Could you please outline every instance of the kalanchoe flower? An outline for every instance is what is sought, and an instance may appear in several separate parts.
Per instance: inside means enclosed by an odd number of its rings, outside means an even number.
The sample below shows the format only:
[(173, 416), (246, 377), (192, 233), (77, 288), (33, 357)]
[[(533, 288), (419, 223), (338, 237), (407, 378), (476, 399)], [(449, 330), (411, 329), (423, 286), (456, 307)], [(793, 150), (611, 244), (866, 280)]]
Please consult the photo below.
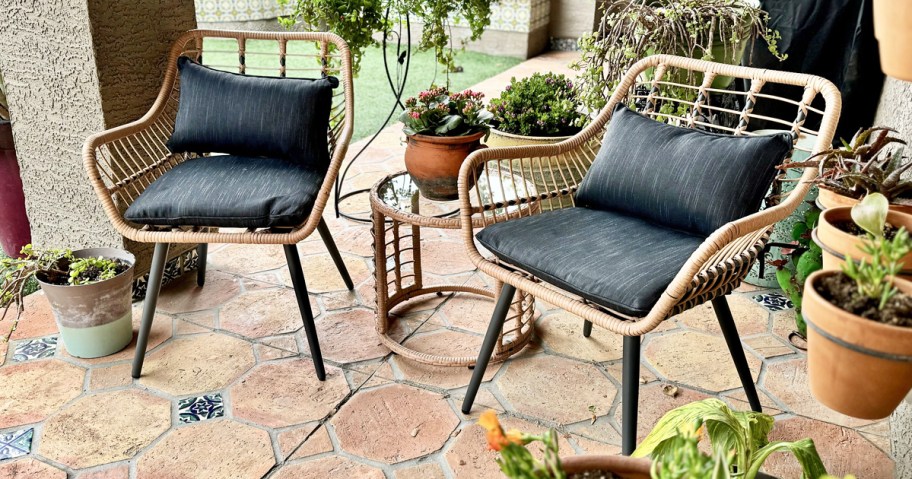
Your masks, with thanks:
[(408, 135), (419, 134), (437, 136), (464, 136), (481, 132), (486, 134), (490, 128), (491, 113), (486, 110), (482, 100), (483, 94), (469, 90), (461, 92), (451, 92), (445, 87), (433, 86), (429, 89), (418, 93), (417, 97), (408, 98), (404, 103), (405, 109), (398, 119), (404, 124), (404, 132)]

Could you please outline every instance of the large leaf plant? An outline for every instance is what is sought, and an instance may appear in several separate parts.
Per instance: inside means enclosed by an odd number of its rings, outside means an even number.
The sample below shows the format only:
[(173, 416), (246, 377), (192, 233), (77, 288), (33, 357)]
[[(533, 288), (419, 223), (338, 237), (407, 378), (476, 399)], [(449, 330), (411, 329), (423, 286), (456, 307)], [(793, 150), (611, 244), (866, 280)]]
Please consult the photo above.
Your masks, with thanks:
[(816, 479), (828, 474), (811, 439), (804, 439), (792, 442), (781, 441), (769, 442), (768, 435), (773, 426), (774, 419), (766, 414), (750, 411), (734, 411), (719, 399), (711, 398), (682, 406), (671, 411), (661, 418), (652, 431), (633, 453), (634, 457), (651, 456), (654, 461), (661, 463), (675, 461), (681, 444), (681, 436), (692, 430), (694, 424), (699, 424), (709, 438), (714, 458), (729, 458), (732, 476), (746, 479), (756, 478), (765, 460), (774, 452), (790, 452), (802, 466), (802, 479)]

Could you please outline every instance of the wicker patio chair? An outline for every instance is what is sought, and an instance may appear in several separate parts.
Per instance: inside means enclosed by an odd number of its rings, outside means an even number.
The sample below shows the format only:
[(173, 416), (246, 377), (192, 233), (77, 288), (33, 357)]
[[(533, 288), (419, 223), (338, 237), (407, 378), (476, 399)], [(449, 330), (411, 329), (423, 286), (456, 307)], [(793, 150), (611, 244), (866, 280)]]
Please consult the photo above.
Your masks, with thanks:
[[(483, 256), (475, 240), (479, 226), (505, 231), (503, 225), (515, 221), (509, 242), (519, 249), (539, 248), (537, 252), (544, 255), (564, 245), (553, 241), (547, 251), (519, 227), (541, 219), (550, 210), (565, 208), (584, 210), (561, 200), (575, 197), (582, 176), (588, 171), (600, 147), (607, 125), (617, 104), (635, 105), (642, 115), (685, 128), (700, 128), (729, 135), (754, 135), (749, 128), (760, 122), (792, 132), (792, 153), (799, 135), (817, 135), (812, 154), (830, 147), (841, 106), (840, 92), (826, 79), (809, 75), (749, 68), (658, 54), (637, 62), (625, 75), (605, 107), (590, 125), (572, 138), (557, 144), (485, 149), (474, 152), (461, 167), (459, 187), (463, 239), (470, 258), (479, 269), (503, 284), (462, 408), (467, 414), (471, 409), (491, 354), (500, 347), (502, 331), (511, 331), (506, 314), (516, 289), (584, 318), (583, 335), (588, 337), (593, 323), (624, 336), (622, 384), (622, 453), (629, 454), (635, 449), (641, 337), (658, 326), (663, 320), (710, 300), (752, 408), (759, 412), (762, 407), (725, 297), (740, 284), (768, 240), (773, 225), (788, 216), (802, 202), (810, 187), (808, 183), (816, 174), (813, 169), (806, 170), (789, 194), (783, 190), (766, 198), (766, 209), (727, 223), (707, 236), (701, 236), (681, 259), (682, 268), (670, 271), (671, 283), (653, 290), (656, 299), (644, 308), (647, 314), (633, 316), (584, 298), (583, 285), (559, 286), (503, 258)], [(476, 187), (479, 174), (488, 179), (535, 176), (534, 183), (548, 187), (532, 192), (515, 186), (482, 190)], [(752, 114), (753, 106), (760, 102), (778, 101), (793, 107), (794, 118), (779, 119)], [(750, 86), (747, 92), (711, 88), (713, 80), (720, 75), (746, 79)], [(793, 85), (796, 98), (783, 98), (762, 93), (766, 83)], [(694, 102), (683, 101), (661, 93), (669, 87), (693, 90)], [(711, 93), (715, 99), (731, 95), (744, 105), (740, 110), (709, 101)], [(804, 126), (810, 115), (821, 122), (818, 132)], [(688, 75), (698, 80), (699, 86), (689, 86), (680, 81)], [(657, 267), (655, 259), (642, 259), (644, 268)], [(572, 232), (558, 227), (551, 234), (562, 237)], [(541, 204), (542, 208), (506, 208), (515, 205)], [(818, 94), (823, 97), (823, 107), (811, 106)], [(780, 174), (774, 184), (781, 188), (785, 176)], [(604, 271), (602, 275), (621, 274), (625, 271)], [(654, 74), (651, 81), (644, 74), (651, 68)], [(560, 172), (578, 170), (577, 176)], [(659, 108), (663, 105), (686, 108)], [(493, 174), (504, 170), (513, 174)], [(597, 237), (584, 244), (593, 245)], [(505, 192), (516, 192), (508, 198)]]
[[(247, 32), (195, 30), (184, 34), (174, 43), (167, 61), (163, 85), (150, 111), (137, 121), (96, 134), (88, 138), (83, 149), (84, 163), (92, 185), (107, 215), (119, 233), (134, 241), (155, 244), (132, 372), (134, 379), (140, 375), (170, 243), (198, 244), (199, 260), (198, 285), (204, 285), (207, 243), (263, 244), (283, 245), (311, 353), (319, 380), (325, 380), (325, 372), (301, 264), (296, 244), (318, 230), (349, 290), (354, 289), (351, 280), (322, 215), (352, 134), (353, 114), (353, 96), (350, 53), (347, 44), (338, 36), (326, 33)], [(204, 161), (209, 153), (171, 153), (166, 144), (174, 131), (180, 93), (178, 59), (185, 56), (213, 69), (233, 71), (243, 75), (290, 77), (337, 77), (340, 85), (332, 94), (328, 133), (329, 161), (324, 176), (320, 170), (308, 185), (311, 195), (306, 199), (312, 206), (304, 221), (294, 226), (270, 227), (252, 227), (218, 230), (219, 224), (187, 226), (179, 224), (143, 225), (126, 221), (124, 213), (156, 179), (189, 160)], [(238, 62), (232, 65), (206, 64), (206, 53), (231, 54)], [(253, 44), (269, 46), (248, 52)], [(266, 177), (262, 188), (270, 188), (270, 177)], [(286, 118), (276, 118), (277, 124)]]

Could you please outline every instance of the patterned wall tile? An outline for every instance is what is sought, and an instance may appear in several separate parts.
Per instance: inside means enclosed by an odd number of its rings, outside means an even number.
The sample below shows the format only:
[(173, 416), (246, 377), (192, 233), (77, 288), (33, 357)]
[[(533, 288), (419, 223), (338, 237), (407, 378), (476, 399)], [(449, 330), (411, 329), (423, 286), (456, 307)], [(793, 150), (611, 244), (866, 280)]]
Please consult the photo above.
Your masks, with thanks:
[(289, 14), (293, 11), (293, 1), (286, 6), (280, 6), (276, 0), (196, 0), (196, 16), (198, 22), (226, 22), (270, 19)]

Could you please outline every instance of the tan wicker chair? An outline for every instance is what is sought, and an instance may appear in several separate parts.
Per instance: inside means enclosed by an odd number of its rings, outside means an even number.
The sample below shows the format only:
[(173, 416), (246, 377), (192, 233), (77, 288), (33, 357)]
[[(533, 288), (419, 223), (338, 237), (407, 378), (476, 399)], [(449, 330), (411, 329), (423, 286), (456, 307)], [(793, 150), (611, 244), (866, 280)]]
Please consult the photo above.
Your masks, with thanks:
[[(168, 58), (162, 88), (150, 111), (137, 121), (96, 134), (87, 139), (83, 151), (85, 168), (104, 209), (117, 231), (131, 240), (155, 244), (154, 252), (133, 368), (133, 377), (139, 377), (170, 243), (199, 244), (200, 263), (198, 282), (201, 287), (205, 279), (206, 244), (211, 243), (268, 244), (283, 245), (298, 303), (318, 377), (323, 381), (325, 373), (299, 256), (295, 245), (309, 236), (316, 229), (321, 235), (349, 289), (353, 289), (353, 285), (322, 216), (352, 135), (353, 111), (353, 96), (350, 53), (347, 44), (339, 37), (330, 33), (243, 32), (195, 30), (185, 33), (174, 44)], [(234, 70), (239, 73), (266, 76), (301, 76), (332, 75), (338, 77), (341, 87), (334, 92), (328, 137), (331, 158), (329, 167), (307, 221), (293, 228), (220, 231), (216, 228), (184, 227), (154, 227), (132, 224), (124, 219), (123, 213), (154, 180), (181, 163), (198, 155), (187, 153), (171, 154), (165, 145), (173, 130), (179, 99), (179, 84), (177, 61), (182, 55), (216, 68)], [(229, 53), (238, 61), (233, 65), (213, 65), (206, 62), (206, 52)], [(274, 47), (274, 52), (247, 51), (249, 44), (266, 41)], [(228, 52), (220, 45), (212, 49), (203, 40), (228, 39), (233, 46)], [(306, 45), (306, 53), (289, 51), (289, 45)], [(258, 59), (248, 66), (248, 58)]]
[[(622, 452), (629, 455), (635, 447), (641, 336), (656, 328), (664, 319), (711, 300), (753, 410), (761, 410), (753, 380), (725, 296), (738, 286), (768, 240), (772, 225), (788, 216), (803, 200), (816, 173), (808, 168), (790, 193), (767, 200), (767, 209), (724, 225), (707, 238), (683, 266), (645, 317), (628, 317), (550, 285), (515, 266), (482, 255), (474, 239), (479, 222), (485, 226), (536, 214), (540, 211), (567, 207), (567, 198), (573, 198), (579, 179), (590, 168), (615, 105), (621, 102), (640, 105), (641, 113), (683, 127), (703, 127), (735, 135), (750, 135), (751, 120), (791, 131), (797, 140), (799, 134), (818, 135), (813, 153), (830, 147), (842, 103), (839, 92), (831, 82), (816, 76), (727, 65), (661, 54), (640, 60), (628, 71), (603, 110), (591, 124), (573, 138), (554, 145), (483, 149), (472, 154), (462, 166), (459, 182), (461, 217), (465, 246), (473, 263), (483, 272), (504, 283), (462, 409), (469, 413), (492, 351), (497, 347), (508, 306), (516, 288), (584, 318), (584, 337), (590, 334), (592, 323), (625, 336), (622, 381)], [(481, 190), (474, 185), (479, 174), (490, 179), (514, 177), (490, 172), (507, 170), (518, 176), (533, 174), (535, 185), (547, 184), (544, 191), (517, 190), (514, 186)], [(780, 119), (753, 114), (753, 107), (760, 102), (779, 101), (793, 106), (795, 117)], [(714, 89), (710, 86), (717, 75), (748, 79), (750, 87), (746, 93)], [(764, 83), (795, 85), (796, 98), (782, 98), (762, 93)], [(739, 111), (710, 103), (710, 95), (739, 95), (745, 107)], [(669, 87), (691, 89), (697, 98), (691, 103), (662, 95), (662, 90)], [(661, 103), (686, 106), (687, 113), (684, 117), (657, 112)], [(703, 81), (696, 87), (674, 82), (690, 74)], [(736, 126), (728, 127), (706, 121), (707, 115), (715, 115)], [(819, 131), (810, 130), (804, 124), (812, 114), (820, 121)], [(811, 105), (819, 93), (826, 104), (822, 110)], [(542, 204), (542, 208), (505, 208), (512, 205)], [(654, 80), (646, 80), (645, 71), (654, 68)], [(560, 172), (578, 170), (578, 175), (567, 175)], [(516, 196), (504, 196), (512, 191)]]

